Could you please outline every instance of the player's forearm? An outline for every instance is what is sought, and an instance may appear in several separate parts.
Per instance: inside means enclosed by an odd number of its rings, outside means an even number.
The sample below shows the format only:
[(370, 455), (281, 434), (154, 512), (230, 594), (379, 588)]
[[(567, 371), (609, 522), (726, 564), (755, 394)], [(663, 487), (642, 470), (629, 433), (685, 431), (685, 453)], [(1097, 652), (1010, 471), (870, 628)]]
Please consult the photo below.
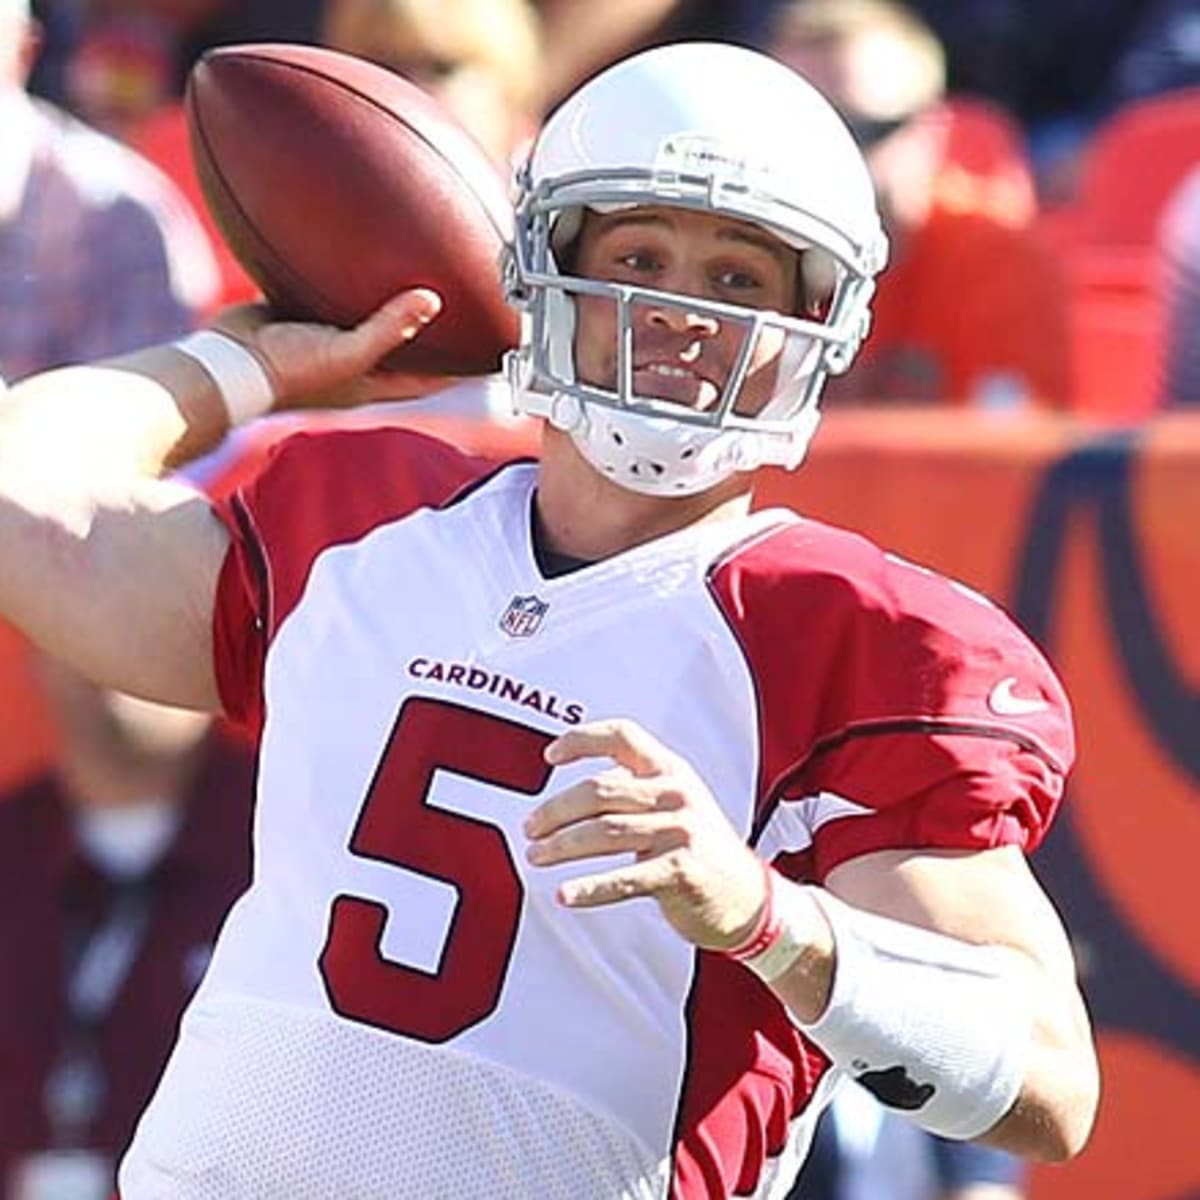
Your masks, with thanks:
[(1039, 966), (1033, 974), (1034, 1016), (1020, 1094), (1008, 1114), (977, 1141), (1025, 1157), (1055, 1162), (1069, 1159), (1082, 1149), (1092, 1129), (1099, 1101), (1100, 1080), (1088, 1020), (1076, 988), (1068, 983), (1057, 987)]
[(1051, 978), (1050, 970), (1023, 952), (1006, 947), (978, 946), (859, 911), (813, 889), (778, 880), (775, 889), (793, 947), (787, 967), (768, 981), (812, 1039), (885, 1101), (937, 1133), (976, 1140), (1028, 1157), (1058, 1161), (1076, 1154), (1086, 1140), (1095, 1110), (1098, 1088), (1087, 1020), (1072, 981)]
[(66, 367), (34, 376), (12, 387), (0, 408), (0, 469), (19, 472), (28, 468), (44, 473), (52, 463), (59, 472), (68, 462), (77, 480), (131, 476), (154, 477), (205, 452), (218, 442), (227, 429), (226, 409), (209, 374), (193, 359), (170, 346), (158, 346), (91, 365)]

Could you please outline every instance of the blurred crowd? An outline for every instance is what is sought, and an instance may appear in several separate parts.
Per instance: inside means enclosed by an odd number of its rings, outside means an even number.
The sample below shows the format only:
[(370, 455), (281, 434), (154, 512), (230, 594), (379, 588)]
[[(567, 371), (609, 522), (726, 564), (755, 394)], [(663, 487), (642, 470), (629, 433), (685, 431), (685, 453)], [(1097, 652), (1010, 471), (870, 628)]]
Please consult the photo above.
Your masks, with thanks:
[[(145, 304), (164, 322), (181, 308), (204, 315), (253, 291), (209, 222), (189, 157), (181, 95), (192, 63), (209, 46), (256, 40), (306, 41), (344, 50), (400, 71), (439, 95), (504, 166), (516, 158), (541, 117), (574, 82), (639, 46), (679, 37), (724, 39), (759, 46), (804, 71), (834, 99), (867, 148), (887, 212), (894, 254), (877, 297), (874, 330), (858, 368), (829, 394), (829, 404), (936, 403), (1003, 409), (1050, 408), (1111, 421), (1137, 421), (1160, 407), (1200, 403), (1188, 327), (1200, 294), (1200, 183), (1186, 179), (1200, 146), (1200, 5), (1190, 0), (929, 0), (621, 0), (607, 5), (566, 0), (34, 0), (41, 35), (36, 52), (6, 39), (6, 74), (36, 96), (43, 140), (58, 120), (59, 153), (75, 164), (100, 152), (76, 127), (67, 146), (65, 113), (140, 153), (177, 185), (168, 193), (127, 158), (103, 171), (139, 194), (144, 219), (162, 229), (161, 264), (131, 263), (130, 209), (93, 251), (87, 287), (73, 289), (74, 304), (101, 316), (82, 296), (107, 295), (103, 271), (158, 273), (171, 292), (166, 304)], [(55, 315), (56, 334), (29, 328), (33, 317), (6, 315), (0, 334), (0, 375), (10, 379), (49, 363), (106, 351), (53, 284), (76, 251), (55, 235), (41, 262), (28, 258), (47, 236), (34, 231), (0, 261), (0, 286), (53, 293), (27, 308)], [(104, 309), (116, 348), (171, 332)], [(0, 151), (13, 161), (0, 180), (0, 214), (12, 203), (25, 133)], [(58, 195), (41, 203), (42, 226), (62, 227)], [(5, 126), (29, 125), (6, 101)], [(3, 7), (19, 10), (30, 0), (4, 0)]]
[[(437, 94), (507, 171), (558, 96), (602, 66), (639, 47), (680, 37), (725, 39), (759, 47), (803, 72), (833, 100), (865, 148), (884, 208), (893, 254), (876, 296), (874, 327), (857, 368), (828, 390), (827, 405), (933, 404), (1016, 412), (1043, 408), (1103, 422), (1135, 423), (1164, 408), (1200, 404), (1200, 350), (1188, 334), (1200, 304), (1200, 0), (471, 0), (0, 0), (0, 381), (169, 339), (255, 292), (208, 217), (189, 153), (183, 96), (190, 68), (209, 46), (261, 40), (314, 42), (383, 64)], [(99, 1200), (169, 1046), (174, 1022), (198, 975), (223, 911), (246, 881), (249, 861), (213, 851), (217, 838), (248, 825), (253, 781), (248, 752), (215, 727), (103, 692), (45, 662), (37, 675), (60, 734), (55, 765), (0, 804), (0, 885), (22, 896), (24, 919), (0, 904), (0, 1200)], [(1000, 1200), (1021, 1195), (1021, 1169), (1004, 1155), (937, 1144), (854, 1095), (831, 1110), (796, 1195), (811, 1200)]]

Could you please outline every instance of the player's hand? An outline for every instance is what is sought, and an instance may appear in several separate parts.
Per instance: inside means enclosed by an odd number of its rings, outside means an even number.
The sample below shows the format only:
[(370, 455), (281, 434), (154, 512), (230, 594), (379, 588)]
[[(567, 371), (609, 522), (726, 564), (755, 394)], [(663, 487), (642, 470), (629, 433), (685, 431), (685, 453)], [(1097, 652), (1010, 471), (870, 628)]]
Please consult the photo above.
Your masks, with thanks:
[(557, 898), (566, 906), (583, 908), (610, 904), (638, 896), (653, 896), (674, 928), (688, 941), (707, 949), (724, 949), (737, 944), (750, 932), (766, 901), (766, 878), (759, 859), (742, 840), (694, 769), (633, 721), (619, 720), (582, 725), (560, 736), (547, 747), (545, 759), (557, 767), (588, 758), (608, 758), (613, 765), (545, 800), (527, 817), (528, 861), (539, 867), (611, 855), (632, 854), (633, 861), (592, 874), (583, 874), (561, 884)]
[(377, 364), (393, 350), (413, 340), (441, 312), (441, 297), (427, 289), (412, 289), (394, 297), (357, 327), (347, 330), (324, 324), (273, 320), (268, 306), (260, 303), (244, 304), (225, 310), (212, 322), (215, 329), (239, 341), (256, 355), (270, 376), (276, 398), (275, 409), (351, 407), (379, 400), (396, 400), (425, 395), (450, 385), (452, 378), (380, 370)]

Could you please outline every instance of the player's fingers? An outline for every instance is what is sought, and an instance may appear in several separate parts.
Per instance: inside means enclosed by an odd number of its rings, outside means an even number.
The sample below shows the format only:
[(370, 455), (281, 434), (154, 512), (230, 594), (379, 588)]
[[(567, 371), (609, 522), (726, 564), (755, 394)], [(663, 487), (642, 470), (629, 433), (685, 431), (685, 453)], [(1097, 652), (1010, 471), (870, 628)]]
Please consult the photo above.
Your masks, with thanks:
[(661, 854), (681, 846), (685, 840), (677, 820), (670, 813), (642, 812), (638, 813), (608, 813), (572, 824), (531, 842), (526, 851), (528, 861), (537, 866), (548, 866), (581, 859), (615, 854), (632, 853), (645, 857)]
[(366, 369), (372, 366), (398, 346), (411, 340), (438, 315), (442, 307), (441, 297), (431, 289), (419, 288), (406, 291), (392, 298), (346, 335), (345, 345), (348, 353)]
[(414, 320), (421, 326), (430, 322), (442, 311), (443, 303), (440, 294), (430, 288), (419, 287), (402, 291), (386, 302), (361, 324), (367, 327), (377, 322), (384, 324)]
[(674, 755), (650, 733), (634, 721), (620, 718), (604, 721), (591, 722), (572, 728), (551, 742), (545, 750), (545, 760), (556, 766), (586, 758), (607, 756), (639, 775), (648, 775), (665, 769), (674, 759)]
[(620, 902), (637, 897), (654, 896), (670, 887), (677, 877), (677, 870), (671, 856), (663, 855), (629, 865), (563, 882), (558, 889), (558, 900), (569, 908), (592, 908)]
[(548, 798), (531, 811), (525, 820), (525, 832), (532, 838), (543, 837), (572, 823), (605, 813), (631, 813), (651, 811), (661, 806), (659, 790), (653, 782), (636, 778), (625, 768), (617, 767), (580, 781)]

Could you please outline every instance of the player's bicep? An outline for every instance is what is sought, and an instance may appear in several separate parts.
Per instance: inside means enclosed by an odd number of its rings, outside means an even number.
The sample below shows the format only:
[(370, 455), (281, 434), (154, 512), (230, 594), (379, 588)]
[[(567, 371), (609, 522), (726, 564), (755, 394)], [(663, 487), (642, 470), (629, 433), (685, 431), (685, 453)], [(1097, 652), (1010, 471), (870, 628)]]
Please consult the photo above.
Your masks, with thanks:
[(127, 486), (73, 513), (68, 510), (45, 520), (42, 531), (29, 539), (23, 565), (23, 593), (12, 607), (17, 622), (38, 645), (103, 685), (165, 703), (213, 711), (219, 707), (213, 662), (213, 615), (217, 583), (230, 538), (205, 496), (172, 481), (144, 480)]

